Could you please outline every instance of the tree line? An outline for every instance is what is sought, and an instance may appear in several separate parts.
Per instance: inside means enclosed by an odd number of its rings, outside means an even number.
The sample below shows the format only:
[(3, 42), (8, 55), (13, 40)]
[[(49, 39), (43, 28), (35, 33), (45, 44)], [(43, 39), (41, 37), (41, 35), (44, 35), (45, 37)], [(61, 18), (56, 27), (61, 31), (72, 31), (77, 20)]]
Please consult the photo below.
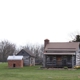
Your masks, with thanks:
[(27, 49), (33, 53), (35, 55), (36, 61), (37, 62), (39, 63), (42, 62), (43, 53), (44, 47), (43, 45), (39, 45), (39, 44), (36, 45), (28, 44), (24, 46), (19, 46), (21, 47), (17, 48), (16, 45), (6, 40), (2, 41), (0, 43), (0, 62), (6, 62), (7, 61), (7, 57), (10, 55), (16, 54), (15, 55), (22, 49), (26, 50)]
[[(7, 61), (7, 57), (10, 55), (16, 54), (22, 49), (26, 50), (27, 49), (33, 53), (35, 55), (36, 59), (36, 63), (41, 63), (42, 61), (44, 48), (44, 45), (40, 45), (38, 44), (36, 45), (28, 44), (24, 46), (19, 46), (21, 47), (17, 48), (16, 45), (6, 40), (2, 41), (0, 43), (0, 62), (6, 62)], [(76, 35), (72, 41), (69, 42), (80, 42), (80, 35)]]

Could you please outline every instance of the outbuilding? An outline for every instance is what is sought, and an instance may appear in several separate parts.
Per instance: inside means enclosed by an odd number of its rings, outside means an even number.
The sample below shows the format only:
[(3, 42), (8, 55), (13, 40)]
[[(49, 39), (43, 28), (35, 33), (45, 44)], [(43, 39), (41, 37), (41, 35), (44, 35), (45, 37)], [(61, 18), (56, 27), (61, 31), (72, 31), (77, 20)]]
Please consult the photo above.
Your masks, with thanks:
[(45, 40), (44, 41), (44, 47), (43, 62), (43, 67), (50, 67), (57, 68), (66, 67), (64, 66), (72, 68), (76, 66), (80, 66), (80, 43), (78, 42), (51, 42), (47, 39)]
[(7, 60), (8, 62), (8, 67), (11, 68), (19, 68), (23, 67), (23, 56), (18, 56), (12, 55), (14, 56), (8, 56)]
[(17, 56), (23, 56), (23, 65), (26, 66), (35, 66), (35, 56), (32, 52), (27, 49), (26, 50), (22, 49), (18, 54), (17, 52)]

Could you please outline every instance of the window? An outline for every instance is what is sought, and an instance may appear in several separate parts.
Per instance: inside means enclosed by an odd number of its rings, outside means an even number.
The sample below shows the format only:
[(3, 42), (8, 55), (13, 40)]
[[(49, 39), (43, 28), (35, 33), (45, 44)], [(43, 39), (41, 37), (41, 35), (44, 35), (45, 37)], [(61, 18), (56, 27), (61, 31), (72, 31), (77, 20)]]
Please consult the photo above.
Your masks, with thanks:
[(56, 60), (56, 57), (54, 56), (47, 56), (46, 59), (47, 61), (52, 62)]
[(68, 62), (71, 62), (71, 58), (72, 60), (71, 56), (68, 56), (67, 59)]
[(47, 55), (47, 61), (50, 61), (50, 59)]

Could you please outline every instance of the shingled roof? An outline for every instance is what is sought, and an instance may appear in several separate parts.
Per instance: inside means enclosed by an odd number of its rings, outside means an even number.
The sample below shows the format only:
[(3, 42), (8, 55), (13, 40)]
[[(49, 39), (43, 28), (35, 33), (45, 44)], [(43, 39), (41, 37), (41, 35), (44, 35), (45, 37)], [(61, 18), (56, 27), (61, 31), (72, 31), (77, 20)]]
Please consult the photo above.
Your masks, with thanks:
[(79, 49), (79, 42), (50, 42), (50, 43), (46, 45), (45, 49), (46, 51), (49, 50), (62, 51), (75, 51)]
[(31, 56), (35, 57), (35, 56), (32, 52), (27, 49), (26, 50), (22, 49), (19, 53), (16, 54), (18, 54), (22, 51), (26, 52), (27, 53)]

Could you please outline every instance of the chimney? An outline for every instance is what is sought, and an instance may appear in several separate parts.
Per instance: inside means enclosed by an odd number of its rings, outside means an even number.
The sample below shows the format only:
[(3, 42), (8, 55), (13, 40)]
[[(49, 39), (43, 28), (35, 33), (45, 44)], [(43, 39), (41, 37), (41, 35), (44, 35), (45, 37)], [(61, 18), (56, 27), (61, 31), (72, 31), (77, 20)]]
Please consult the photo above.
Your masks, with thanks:
[(15, 58), (15, 53), (13, 53), (13, 58)]
[(47, 39), (45, 39), (44, 42), (44, 49), (48, 43), (49, 45), (49, 40)]

